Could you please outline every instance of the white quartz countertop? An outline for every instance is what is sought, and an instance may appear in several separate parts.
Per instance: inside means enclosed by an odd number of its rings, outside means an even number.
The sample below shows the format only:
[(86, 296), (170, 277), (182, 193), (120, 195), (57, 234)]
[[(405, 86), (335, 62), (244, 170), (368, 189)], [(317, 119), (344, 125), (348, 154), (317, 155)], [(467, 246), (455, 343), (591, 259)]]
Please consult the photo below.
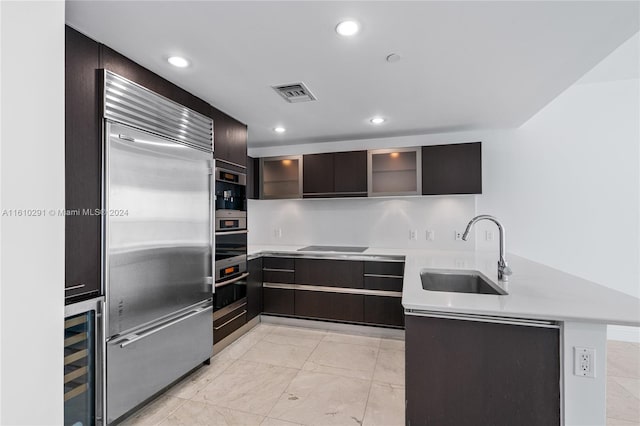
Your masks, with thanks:
[[(249, 258), (265, 253), (343, 255), (357, 255), (405, 256), (405, 267), (402, 302), (405, 309), (424, 311), (498, 316), (514, 318), (601, 323), (621, 325), (640, 326), (640, 299), (527, 259), (511, 254), (506, 255), (513, 274), (505, 286), (497, 281), (497, 254), (471, 251), (443, 251), (406, 249), (369, 248), (362, 253), (314, 252), (297, 252), (302, 246), (256, 245), (248, 247)], [(509, 293), (505, 296), (428, 291), (423, 289), (419, 273), (426, 268), (433, 269), (478, 270), (492, 281), (505, 289)]]

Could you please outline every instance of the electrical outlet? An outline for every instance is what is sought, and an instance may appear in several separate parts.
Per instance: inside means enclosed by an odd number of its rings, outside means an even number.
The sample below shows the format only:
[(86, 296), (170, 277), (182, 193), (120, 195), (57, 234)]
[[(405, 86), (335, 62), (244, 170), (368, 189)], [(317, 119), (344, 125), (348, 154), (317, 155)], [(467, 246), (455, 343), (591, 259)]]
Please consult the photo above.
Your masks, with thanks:
[(427, 230), (426, 233), (426, 240), (429, 241), (434, 241), (435, 239), (435, 234), (433, 230)]
[(492, 231), (488, 231), (488, 229), (485, 234), (485, 240), (488, 241), (493, 241), (494, 237), (494, 235)]
[(578, 347), (574, 347), (574, 375), (579, 376), (586, 377), (595, 378), (596, 353), (594, 349), (590, 348)]
[(463, 233), (458, 231), (454, 231), (454, 237), (456, 241), (462, 241), (462, 237)]
[(417, 236), (418, 234), (417, 230), (410, 230), (409, 237), (410, 240), (417, 240)]
[(282, 229), (280, 228), (275, 228), (274, 231), (274, 237), (277, 238), (281, 238), (282, 236)]

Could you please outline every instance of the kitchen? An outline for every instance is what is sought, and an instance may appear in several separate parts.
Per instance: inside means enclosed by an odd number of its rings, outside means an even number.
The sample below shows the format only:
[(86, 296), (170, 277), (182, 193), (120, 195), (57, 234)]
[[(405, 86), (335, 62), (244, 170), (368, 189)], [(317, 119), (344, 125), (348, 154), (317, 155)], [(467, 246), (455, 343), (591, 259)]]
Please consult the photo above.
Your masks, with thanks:
[[(511, 325), (521, 330), (547, 331), (564, 352), (549, 380), (561, 380), (563, 391), (548, 405), (565, 424), (638, 424), (636, 390), (639, 258), (638, 47), (638, 2), (536, 3), (455, 3), (376, 4), (205, 2), (176, 7), (177, 3), (2, 3), (2, 210), (71, 208), (68, 197), (89, 194), (100, 208), (101, 146), (79, 142), (65, 154), (65, 22), (91, 41), (83, 45), (97, 54), (86, 67), (105, 68), (204, 116), (213, 104), (213, 155), (219, 168), (226, 159), (231, 176), (246, 163), (246, 230), (247, 271), (229, 270), (233, 279), (248, 272), (247, 289), (264, 298), (255, 316), (214, 342), (211, 369), (218, 363), (260, 367), (259, 350), (288, 339), (287, 350), (302, 354), (301, 345), (337, 350), (342, 344), (375, 356), (362, 362), (374, 409), (376, 386), (386, 382), (400, 402), (405, 384), (375, 380), (377, 358), (394, 357), (404, 336), (397, 309), (507, 318), (545, 323)], [(2, 215), (1, 424), (62, 424), (63, 288), (71, 270), (93, 275), (100, 291), (100, 218), (47, 215), (41, 218)], [(303, 424), (329, 422), (302, 416), (301, 411), (313, 412), (313, 397), (289, 400), (283, 392), (299, 383), (284, 369), (282, 377), (264, 381), (278, 390), (272, 405), (247, 414)], [(426, 290), (424, 270), (479, 270), (487, 283), (503, 288), (507, 296)], [(487, 220), (474, 225), (468, 242), (461, 239), (469, 220), (480, 214), (494, 214), (506, 230), (506, 259), (512, 271), (506, 284), (497, 278), (499, 227)], [(99, 137), (97, 95), (73, 111), (79, 132)], [(329, 371), (328, 355), (307, 353), (318, 377), (337, 377), (322, 387), (357, 384)], [(271, 86), (302, 82), (315, 101), (288, 103)], [(169, 389), (149, 411), (160, 410), (163, 421), (189, 406)], [(573, 348), (594, 349), (594, 378), (575, 375)], [(296, 184), (279, 194), (268, 173), (297, 168)], [(433, 177), (440, 164), (472, 187), (456, 193), (450, 186), (452, 178)], [(421, 325), (406, 323), (407, 378), (423, 369), (412, 365), (410, 337)], [(352, 420), (375, 425), (364, 400), (356, 402)], [(358, 21), (360, 32), (349, 37), (337, 33), (336, 26), (346, 18)], [(184, 54), (193, 64), (182, 70), (165, 62), (173, 54)], [(384, 171), (394, 157), (414, 164), (409, 169)], [(338, 253), (298, 252), (311, 246), (340, 246)], [(605, 388), (624, 401), (622, 406), (605, 406)], [(284, 361), (303, 378), (305, 369), (293, 354)], [(230, 207), (232, 227), (241, 225), (243, 207)], [(236, 409), (212, 386), (226, 416)], [(455, 168), (462, 155), (450, 151), (469, 143), (463, 168)], [(67, 74), (67, 89), (92, 82)], [(366, 308), (377, 296), (396, 308)], [(243, 312), (244, 308), (217, 319), (217, 328)], [(232, 149), (244, 138), (250, 159)], [(393, 283), (381, 289), (366, 283), (383, 278)], [(351, 246), (368, 250), (336, 259)], [(351, 275), (347, 283), (331, 273), (342, 269)], [(389, 184), (414, 184), (404, 191), (383, 186)], [(618, 355), (630, 365), (606, 365)], [(468, 378), (451, 373), (448, 385)], [(40, 313), (16, 323), (28, 309)], [(216, 262), (220, 237), (231, 237), (215, 231)], [(516, 385), (506, 393), (516, 396), (525, 387)], [(179, 213), (183, 200), (166, 206)], [(407, 382), (407, 402), (411, 406), (411, 385)], [(122, 239), (137, 237), (135, 232), (123, 232)], [(227, 382), (245, 388), (224, 372)], [(357, 189), (338, 187), (358, 181)], [(28, 409), (36, 399), (42, 410)], [(238, 249), (232, 237), (226, 247)], [(395, 173), (395, 179), (375, 178)], [(471, 345), (472, 337), (457, 340)], [(479, 141), (480, 155), (472, 153)]]

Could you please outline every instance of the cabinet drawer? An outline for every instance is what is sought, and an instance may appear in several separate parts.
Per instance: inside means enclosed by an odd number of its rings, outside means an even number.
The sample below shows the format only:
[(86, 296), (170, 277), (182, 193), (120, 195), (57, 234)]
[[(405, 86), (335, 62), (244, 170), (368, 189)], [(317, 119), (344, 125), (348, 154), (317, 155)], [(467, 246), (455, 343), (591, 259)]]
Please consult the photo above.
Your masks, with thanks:
[(294, 283), (295, 275), (293, 272), (279, 271), (275, 270), (271, 270), (263, 269), (263, 281), (267, 283), (283, 283), (292, 284)]
[(364, 296), (364, 322), (372, 324), (393, 326), (396, 327), (404, 327), (404, 310), (401, 302), (401, 298), (397, 297), (369, 296)]
[(224, 308), (214, 313), (213, 334), (214, 344), (216, 344), (242, 326), (247, 323), (247, 305), (246, 298), (243, 302), (236, 306), (229, 309)]
[(263, 308), (265, 313), (288, 315), (294, 315), (294, 290), (290, 289), (280, 289), (263, 287)]
[(364, 316), (364, 296), (360, 295), (300, 290), (295, 290), (295, 316), (314, 318), (337, 320), (353, 322), (363, 322)]
[(363, 273), (363, 261), (337, 260), (313, 259), (295, 259), (295, 283), (323, 286), (357, 288), (364, 288)]
[(404, 262), (365, 262), (364, 269), (365, 275), (379, 275), (399, 277), (403, 277), (404, 273)]
[(263, 257), (263, 269), (276, 269), (293, 271), (295, 266), (293, 258), (266, 257)]
[(374, 290), (381, 290), (398, 292), (402, 292), (403, 286), (403, 278), (372, 277), (365, 275), (364, 280), (364, 288)]

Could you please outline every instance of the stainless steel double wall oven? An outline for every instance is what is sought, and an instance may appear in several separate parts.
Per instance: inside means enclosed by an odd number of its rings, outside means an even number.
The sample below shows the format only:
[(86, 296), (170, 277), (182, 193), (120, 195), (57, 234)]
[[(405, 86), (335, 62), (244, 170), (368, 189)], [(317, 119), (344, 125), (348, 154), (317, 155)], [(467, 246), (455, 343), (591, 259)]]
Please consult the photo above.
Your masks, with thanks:
[(215, 256), (215, 284), (216, 290), (214, 296), (214, 318), (223, 316), (231, 309), (236, 309), (246, 301), (247, 256), (246, 187), (246, 173), (243, 167), (218, 159), (215, 174), (215, 191), (216, 195), (215, 208), (215, 239), (216, 243)]

